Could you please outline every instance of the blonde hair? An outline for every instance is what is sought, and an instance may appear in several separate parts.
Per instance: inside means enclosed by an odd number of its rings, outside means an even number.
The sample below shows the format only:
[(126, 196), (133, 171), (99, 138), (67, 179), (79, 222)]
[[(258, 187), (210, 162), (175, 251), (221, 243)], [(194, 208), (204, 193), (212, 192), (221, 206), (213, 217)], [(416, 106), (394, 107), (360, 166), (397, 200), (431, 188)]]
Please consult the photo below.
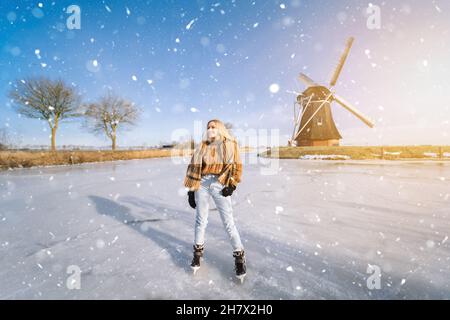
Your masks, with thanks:
[[(215, 123), (218, 130), (218, 134), (221, 139), (226, 139), (231, 141), (235, 141), (235, 138), (231, 135), (226, 127), (223, 122), (217, 119), (212, 119), (207, 122), (207, 128), (211, 122), (214, 122)], [(203, 142), (208, 142), (207, 133), (206, 130), (203, 136)]]

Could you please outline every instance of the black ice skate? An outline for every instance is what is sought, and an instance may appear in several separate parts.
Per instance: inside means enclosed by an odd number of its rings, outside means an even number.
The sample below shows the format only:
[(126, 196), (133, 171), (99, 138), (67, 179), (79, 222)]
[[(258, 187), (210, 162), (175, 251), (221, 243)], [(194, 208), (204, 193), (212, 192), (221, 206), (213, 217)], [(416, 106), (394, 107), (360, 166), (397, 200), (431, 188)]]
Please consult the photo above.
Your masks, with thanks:
[(193, 253), (194, 255), (192, 260), (191, 267), (193, 271), (194, 275), (200, 267), (200, 261), (202, 256), (203, 258), (203, 254), (204, 246), (202, 245), (194, 245), (193, 247), (194, 251)]
[(235, 266), (236, 276), (241, 282), (242, 283), (246, 274), (246, 262), (245, 257), (243, 249), (242, 251), (237, 251), (233, 252), (233, 257), (235, 257)]

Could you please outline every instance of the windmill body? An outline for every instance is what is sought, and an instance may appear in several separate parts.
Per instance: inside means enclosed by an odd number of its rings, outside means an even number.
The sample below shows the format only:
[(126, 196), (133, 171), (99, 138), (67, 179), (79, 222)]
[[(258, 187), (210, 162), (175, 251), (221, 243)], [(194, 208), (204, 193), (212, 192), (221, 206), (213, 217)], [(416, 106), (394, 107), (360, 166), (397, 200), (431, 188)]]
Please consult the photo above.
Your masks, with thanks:
[[(339, 145), (339, 141), (342, 137), (337, 129), (331, 113), (331, 106), (332, 100), (327, 97), (331, 94), (328, 88), (321, 86), (313, 86), (307, 88), (298, 98), (298, 103), (302, 108), (302, 116), (299, 124), (299, 128), (304, 128), (296, 138), (295, 142), (297, 146), (335, 146)], [(311, 119), (308, 123), (308, 119)]]
[(343, 138), (338, 131), (332, 116), (331, 105), (335, 101), (370, 127), (373, 127), (373, 122), (342, 98), (335, 94), (333, 88), (337, 81), (347, 58), (354, 39), (350, 37), (331, 80), (329, 87), (319, 85), (306, 75), (301, 73), (299, 77), (308, 87), (304, 92), (297, 96), (296, 104), (294, 106), (294, 129), (292, 137), (288, 144), (299, 146), (339, 146), (339, 140)]

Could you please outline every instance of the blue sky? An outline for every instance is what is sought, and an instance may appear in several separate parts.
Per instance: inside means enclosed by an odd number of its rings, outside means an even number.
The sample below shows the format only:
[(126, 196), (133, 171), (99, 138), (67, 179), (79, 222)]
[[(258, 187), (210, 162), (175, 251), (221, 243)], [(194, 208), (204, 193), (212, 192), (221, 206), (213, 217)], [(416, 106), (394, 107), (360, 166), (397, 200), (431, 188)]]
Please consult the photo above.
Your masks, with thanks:
[[(370, 129), (338, 105), (333, 105), (333, 116), (343, 137), (342, 144), (448, 144), (450, 129), (450, 87), (449, 83), (450, 49), (450, 3), (446, 1), (401, 0), (372, 3), (381, 7), (382, 26), (380, 30), (369, 30), (366, 25), (368, 2), (355, 0), (335, 1), (315, 0), (253, 1), (13, 1), (0, 0), (0, 128), (6, 128), (23, 144), (48, 144), (50, 131), (46, 122), (19, 117), (12, 107), (7, 95), (13, 81), (32, 76), (45, 76), (62, 79), (77, 86), (85, 101), (93, 101), (110, 90), (136, 103), (144, 110), (137, 127), (118, 136), (118, 146), (153, 145), (170, 140), (175, 129), (183, 128), (192, 131), (194, 120), (222, 119), (242, 129), (279, 129), (283, 144), (291, 133), (294, 95), (291, 91), (301, 91), (305, 88), (296, 78), (301, 70), (322, 84), (327, 84), (347, 38), (353, 35), (356, 39), (336, 88), (338, 93), (375, 121), (375, 129)], [(106, 146), (110, 143), (105, 139), (83, 131), (79, 123), (62, 123), (58, 131), (56, 145), (69, 144)], [(66, 7), (73, 4), (81, 7), (81, 30), (66, 29)], [(275, 94), (268, 89), (275, 83), (281, 88)]]

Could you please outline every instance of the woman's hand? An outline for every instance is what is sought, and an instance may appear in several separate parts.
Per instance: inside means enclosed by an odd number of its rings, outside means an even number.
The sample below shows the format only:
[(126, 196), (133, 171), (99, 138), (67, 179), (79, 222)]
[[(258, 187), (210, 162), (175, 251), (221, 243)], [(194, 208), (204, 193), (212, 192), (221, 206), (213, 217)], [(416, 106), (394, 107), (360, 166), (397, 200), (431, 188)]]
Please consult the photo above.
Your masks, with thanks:
[(237, 188), (233, 185), (229, 186), (227, 186), (223, 188), (221, 192), (224, 197), (226, 197), (231, 196), (234, 191)]
[(194, 191), (188, 191), (188, 200), (189, 204), (191, 207), (191, 208), (195, 209), (196, 207), (195, 196)]

